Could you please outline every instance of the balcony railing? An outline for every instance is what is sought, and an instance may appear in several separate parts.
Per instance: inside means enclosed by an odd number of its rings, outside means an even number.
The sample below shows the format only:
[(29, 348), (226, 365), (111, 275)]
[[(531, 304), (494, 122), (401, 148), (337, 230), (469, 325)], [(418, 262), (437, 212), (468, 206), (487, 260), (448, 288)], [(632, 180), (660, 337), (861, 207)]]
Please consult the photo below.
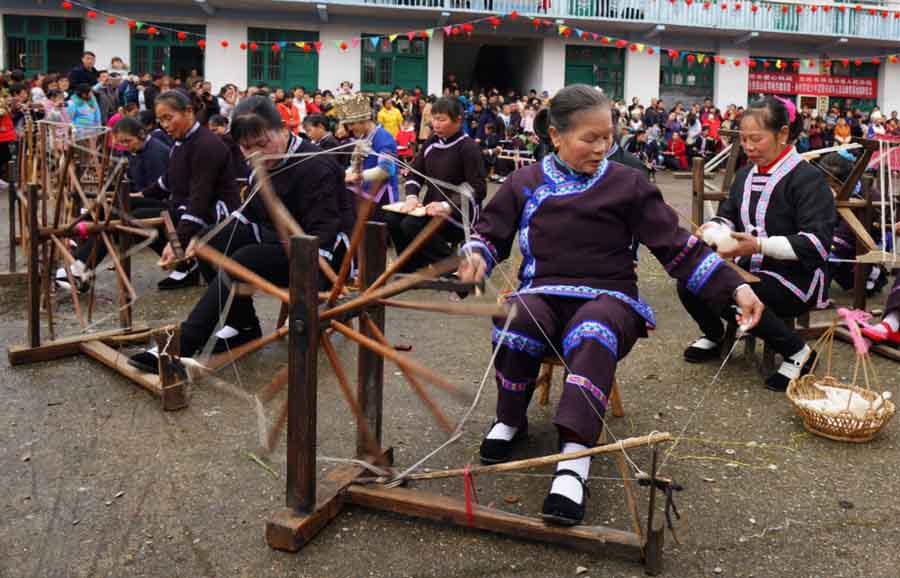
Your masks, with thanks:
[[(845, 12), (839, 10), (840, 3), (832, 4), (827, 13), (820, 5), (814, 13), (810, 5), (802, 2), (758, 2), (756, 12), (750, 8), (753, 4), (750, 0), (709, 1), (709, 8), (704, 8), (704, 0), (694, 0), (690, 6), (682, 0), (673, 3), (668, 0), (324, 0), (327, 3), (366, 6), (385, 6), (414, 9), (455, 11), (469, 13), (508, 14), (514, 11), (523, 16), (632, 22), (719, 29), (878, 39), (900, 43), (900, 19), (896, 18), (894, 10), (900, 11), (900, 4), (868, 1), (858, 12), (855, 4), (843, 4)], [(803, 7), (800, 14), (796, 10), (798, 6)]]

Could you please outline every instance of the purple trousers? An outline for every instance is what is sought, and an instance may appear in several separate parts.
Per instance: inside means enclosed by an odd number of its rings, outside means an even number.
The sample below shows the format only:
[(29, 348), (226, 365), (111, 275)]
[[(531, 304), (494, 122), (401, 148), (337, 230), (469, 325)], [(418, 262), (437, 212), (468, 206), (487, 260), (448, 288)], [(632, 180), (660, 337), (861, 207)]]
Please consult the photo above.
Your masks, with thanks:
[(629, 352), (639, 337), (646, 335), (645, 322), (630, 306), (614, 297), (603, 295), (593, 299), (584, 299), (536, 294), (515, 296), (511, 302), (517, 307), (506, 335), (501, 335), (506, 319), (494, 318), (493, 340), (495, 344), (503, 337), (495, 362), (496, 378), (498, 388), (497, 419), (512, 427), (523, 427), (527, 421), (526, 415), (542, 360), (546, 357), (558, 358), (554, 349), (563, 356), (567, 368), (562, 392), (554, 423), (566, 436), (587, 446), (594, 446), (600, 434), (617, 362)]

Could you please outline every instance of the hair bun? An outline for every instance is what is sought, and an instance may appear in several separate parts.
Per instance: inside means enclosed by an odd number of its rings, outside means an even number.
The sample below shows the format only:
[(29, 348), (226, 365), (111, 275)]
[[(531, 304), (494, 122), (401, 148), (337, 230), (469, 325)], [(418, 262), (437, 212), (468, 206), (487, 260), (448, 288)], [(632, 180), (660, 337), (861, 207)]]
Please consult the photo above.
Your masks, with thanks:
[(549, 129), (550, 123), (549, 112), (549, 108), (543, 108), (536, 114), (533, 120), (533, 128), (536, 135), (543, 140), (549, 140)]

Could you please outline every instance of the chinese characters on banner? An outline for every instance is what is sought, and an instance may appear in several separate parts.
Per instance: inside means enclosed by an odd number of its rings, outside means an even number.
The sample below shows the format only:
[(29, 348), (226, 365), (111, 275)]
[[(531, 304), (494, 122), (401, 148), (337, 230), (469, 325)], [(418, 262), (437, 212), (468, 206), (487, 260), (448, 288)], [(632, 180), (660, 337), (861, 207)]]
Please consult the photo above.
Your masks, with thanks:
[(845, 97), (860, 99), (873, 99), (877, 97), (877, 78), (860, 78), (820, 75), (781, 73), (767, 73), (751, 72), (749, 80), (749, 92), (784, 94), (796, 94), (818, 96)]

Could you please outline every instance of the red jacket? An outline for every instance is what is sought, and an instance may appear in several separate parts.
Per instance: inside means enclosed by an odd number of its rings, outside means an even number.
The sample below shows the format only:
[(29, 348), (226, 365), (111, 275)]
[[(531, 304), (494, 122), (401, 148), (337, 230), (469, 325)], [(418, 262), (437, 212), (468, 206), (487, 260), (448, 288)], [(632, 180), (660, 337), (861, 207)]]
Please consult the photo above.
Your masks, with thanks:
[(671, 153), (678, 160), (679, 166), (682, 170), (686, 170), (688, 167), (688, 162), (686, 154), (686, 145), (684, 141), (680, 139), (676, 140), (672, 139), (668, 148), (667, 152)]
[(396, 139), (398, 148), (398, 154), (400, 157), (409, 158), (413, 157), (413, 146), (416, 141), (416, 134), (415, 130), (408, 130), (402, 129), (398, 134)]
[(0, 142), (13, 142), (17, 141), (17, 136), (11, 114), (3, 114), (0, 118)]

